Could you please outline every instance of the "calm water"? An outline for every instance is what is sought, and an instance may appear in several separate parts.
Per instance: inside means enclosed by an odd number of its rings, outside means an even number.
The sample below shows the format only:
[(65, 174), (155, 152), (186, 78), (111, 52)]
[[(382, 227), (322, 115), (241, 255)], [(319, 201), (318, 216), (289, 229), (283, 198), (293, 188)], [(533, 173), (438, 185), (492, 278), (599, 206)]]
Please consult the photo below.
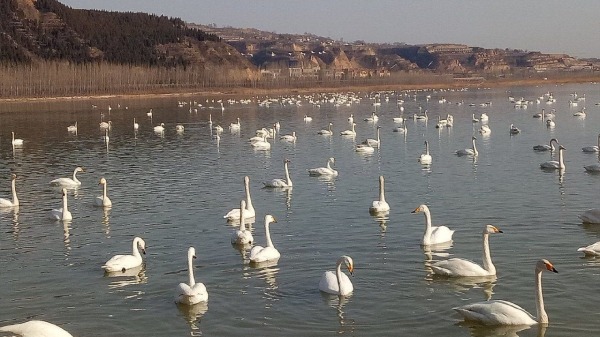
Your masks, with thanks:
[[(583, 146), (595, 145), (600, 128), (599, 85), (590, 84), (450, 92), (419, 92), (415, 101), (405, 96), (405, 115), (412, 115), (420, 105), (429, 110), (429, 123), (408, 121), (406, 138), (393, 131), (392, 117), (399, 116), (396, 94), (377, 108), (383, 147), (369, 156), (354, 152), (355, 143), (374, 136), (374, 124), (361, 121), (373, 111), (372, 101), (366, 98), (350, 106), (323, 103), (317, 108), (302, 97), (302, 105), (225, 104), (224, 112), (213, 100), (221, 97), (190, 97), (208, 108), (189, 111), (189, 106), (178, 107), (176, 98), (125, 101), (121, 99), (52, 103), (4, 104), (0, 108), (0, 196), (10, 197), (10, 173), (16, 173), (21, 208), (0, 213), (0, 285), (0, 325), (36, 318), (56, 323), (77, 336), (241, 336), (330, 336), (341, 334), (364, 336), (414, 335), (429, 336), (482, 336), (515, 335), (519, 329), (495, 329), (461, 326), (451, 307), (490, 298), (512, 300), (535, 315), (533, 269), (539, 257), (553, 261), (560, 274), (545, 274), (543, 281), (546, 308), (551, 321), (545, 336), (598, 336), (597, 288), (600, 271), (600, 260), (582, 258), (577, 248), (600, 240), (600, 227), (582, 225), (577, 215), (589, 208), (599, 207), (600, 175), (587, 174), (582, 166), (598, 162), (598, 156), (580, 152)], [(221, 218), (244, 197), (242, 179), (248, 174), (258, 221), (253, 226), (256, 244), (265, 245), (263, 215), (272, 213), (279, 221), (271, 226), (272, 239), (282, 256), (276, 265), (253, 269), (229, 242), (234, 227)], [(491, 237), (492, 257), (499, 273), (496, 280), (485, 282), (432, 278), (427, 265), (448, 255), (481, 261), (481, 230), (490, 222), (505, 232)], [(355, 263), (354, 294), (343, 301), (320, 294), (317, 285), (324, 270), (333, 270), (339, 255), (351, 255)], [(106, 277), (100, 266), (114, 254), (129, 253), (133, 236), (142, 236), (148, 245), (144, 269), (135, 277)], [(187, 247), (196, 247), (195, 277), (209, 289), (209, 305), (181, 309), (173, 303), (177, 283), (187, 281)], [(434, 224), (444, 224), (456, 230), (452, 248), (426, 255), (419, 244), (424, 230), (424, 215), (410, 213), (422, 202), (430, 207)], [(70, 176), (77, 165), (87, 169), (78, 175), (83, 185), (68, 195), (73, 221), (66, 224), (48, 219), (48, 211), (61, 205), (60, 192), (48, 186), (51, 179)], [(280, 120), (282, 134), (297, 132), (296, 145), (274, 141), (270, 152), (254, 151), (247, 142), (256, 130)], [(550, 159), (550, 153), (535, 153), (531, 146), (546, 143), (554, 136), (565, 146), (566, 173), (541, 171), (538, 164)], [(368, 208), (377, 197), (378, 175), (386, 176), (386, 198), (392, 209), (387, 218), (370, 217)], [(284, 177), (282, 159), (289, 158), (293, 191), (261, 189), (263, 180)], [(335, 157), (339, 178), (330, 181), (308, 176), (306, 169), (325, 165), (327, 157)], [(104, 211), (93, 206), (93, 199), (102, 192), (96, 183), (105, 176), (114, 207)], [(531, 115), (543, 109), (557, 108), (556, 127), (551, 130)], [(482, 138), (470, 115), (488, 113), (492, 135)], [(470, 147), (470, 135), (478, 136), (478, 159), (454, 156), (454, 150)], [(102, 143), (99, 125), (102, 112), (113, 125), (108, 148)], [(209, 115), (226, 128), (217, 147), (207, 123)], [(340, 137), (338, 132), (350, 128), (346, 120), (351, 113), (357, 117), (356, 139)], [(424, 169), (417, 161), (428, 139), (434, 165)], [(436, 117), (454, 114), (454, 128), (435, 129)], [(507, 95), (535, 101), (525, 110), (514, 108)], [(536, 98), (551, 90), (558, 101), (554, 105), (535, 104)], [(26, 141), (24, 147), (12, 150), (10, 131)], [(568, 107), (574, 91), (588, 99), (575, 108)], [(242, 123), (241, 132), (230, 134), (226, 127), (240, 116)], [(316, 133), (333, 121), (335, 135), (327, 138)], [(584, 120), (571, 116), (585, 104), (589, 115)], [(518, 332), (519, 336), (542, 336), (536, 327)], [(163, 122), (167, 128), (162, 138), (151, 127)], [(65, 128), (78, 120), (78, 135), (69, 134)], [(508, 131), (512, 122), (523, 132), (511, 137)], [(141, 130), (134, 136), (132, 120), (136, 116)], [(176, 122), (186, 125), (184, 134), (175, 133)], [(314, 118), (309, 124), (302, 120), (306, 113)], [(152, 107), (154, 114), (152, 121), (145, 113)], [(452, 103), (438, 104), (442, 96)], [(478, 106), (490, 100), (491, 107)]]

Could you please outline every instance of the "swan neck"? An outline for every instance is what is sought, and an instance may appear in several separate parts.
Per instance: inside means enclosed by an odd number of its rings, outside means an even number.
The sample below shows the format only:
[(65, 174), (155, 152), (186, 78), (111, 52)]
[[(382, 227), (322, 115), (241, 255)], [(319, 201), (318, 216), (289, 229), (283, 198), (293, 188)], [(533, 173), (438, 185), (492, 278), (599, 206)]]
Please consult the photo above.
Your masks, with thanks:
[(81, 182), (77, 179), (76, 175), (77, 173), (77, 171), (76, 169), (73, 173), (73, 177), (72, 178), (74, 182), (79, 183)]
[(292, 182), (290, 178), (288, 167), (288, 163), (286, 162), (284, 163), (285, 175), (286, 181), (288, 186), (292, 186)]
[(68, 212), (68, 207), (67, 194), (63, 195), (63, 204), (62, 211), (63, 219)]
[(379, 199), (381, 202), (385, 202), (384, 187), (384, 183), (383, 179), (380, 179), (379, 186)]
[(188, 254), (188, 267), (189, 281), (189, 285), (190, 287), (194, 287), (195, 283), (195, 280), (193, 270), (193, 256), (192, 254)]
[(251, 199), (250, 193), (249, 182), (245, 182), (245, 186), (246, 202), (246, 209), (250, 211), (254, 210)]
[(429, 146), (428, 142), (425, 143), (426, 149), (426, 154), (429, 155)]
[(377, 128), (377, 141), (380, 142), (380, 130), (381, 129)]
[(265, 231), (266, 235), (267, 247), (274, 247), (271, 239), (270, 232), (270, 224), (267, 220), (265, 223)]
[(338, 294), (340, 295), (344, 293), (342, 290), (342, 284), (341, 279), (342, 281), (341, 273), (342, 275), (341, 266), (343, 262), (340, 258), (340, 260), (338, 260), (336, 268), (336, 278), (338, 285)]
[(138, 258), (142, 258), (141, 257), (138, 246), (139, 240), (139, 238), (135, 238), (132, 245), (132, 255), (133, 255)]
[(472, 148), (475, 155), (479, 154), (478, 153), (476, 146), (475, 139), (472, 139)]
[(423, 239), (423, 243), (424, 245), (428, 245), (430, 244), (432, 231), (431, 216), (430, 212), (427, 208), (424, 212), (426, 229), (425, 232)]
[(542, 271), (540, 270), (536, 270), (536, 306), (538, 319), (538, 323), (548, 323), (548, 316), (545, 310), (543, 298), (541, 279), (542, 279)]
[(103, 200), (106, 200), (107, 196), (107, 184), (105, 184), (107, 183), (103, 184)]
[(14, 178), (11, 183), (12, 196), (13, 202), (13, 206), (18, 206), (19, 204), (19, 202), (16, 191), (16, 181)]
[(565, 169), (565, 167), (563, 155), (563, 150), (561, 149), (559, 149), (558, 158), (559, 156), (559, 168), (561, 169)]
[(495, 267), (492, 262), (491, 257), (489, 245), (489, 234), (484, 232), (483, 237), (483, 266), (486, 271), (491, 275), (495, 275), (496, 271)]

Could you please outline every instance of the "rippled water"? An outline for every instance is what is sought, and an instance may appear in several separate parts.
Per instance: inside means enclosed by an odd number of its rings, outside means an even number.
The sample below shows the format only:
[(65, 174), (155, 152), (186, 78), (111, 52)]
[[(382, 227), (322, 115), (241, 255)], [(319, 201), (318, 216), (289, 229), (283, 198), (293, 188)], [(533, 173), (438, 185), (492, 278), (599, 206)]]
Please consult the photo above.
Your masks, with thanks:
[[(361, 120), (373, 111), (372, 101), (365, 98), (358, 104), (337, 107), (327, 102), (313, 107), (304, 98), (301, 106), (225, 104), (225, 110), (205, 97), (190, 97), (211, 108), (188, 111), (190, 106), (177, 107), (177, 98), (3, 104), (0, 108), (0, 195), (10, 196), (10, 173), (16, 173), (21, 208), (0, 213), (0, 300), (0, 325), (40, 318), (58, 324), (76, 336), (237, 336), (246, 334), (268, 336), (368, 335), (479, 336), (513, 335), (526, 336), (598, 336), (596, 287), (600, 273), (600, 262), (582, 257), (575, 249), (599, 240), (600, 227), (582, 224), (576, 216), (588, 208), (599, 207), (600, 176), (585, 173), (582, 166), (598, 162), (598, 156), (582, 153), (580, 147), (594, 145), (600, 129), (600, 92), (596, 84), (448, 92), (419, 92), (416, 101), (405, 97), (405, 115), (412, 115), (420, 105), (429, 110), (429, 123), (409, 121), (407, 137), (394, 132), (392, 118), (399, 115), (395, 94), (377, 109), (383, 147), (369, 156), (354, 152), (355, 143), (374, 136), (374, 125)], [(539, 257), (553, 261), (560, 274), (544, 275), (544, 294), (550, 325), (546, 331), (461, 326), (451, 307), (489, 298), (511, 300), (535, 314), (533, 268)], [(283, 256), (276, 265), (254, 268), (244, 261), (245, 253), (234, 249), (229, 242), (234, 227), (221, 218), (243, 198), (243, 176), (248, 174), (258, 221), (253, 226), (256, 244), (265, 245), (263, 215), (272, 213), (279, 221), (271, 226), (272, 240)], [(491, 237), (492, 257), (499, 273), (496, 280), (478, 282), (432, 278), (427, 265), (448, 255), (481, 261), (481, 230), (490, 222), (505, 232)], [(344, 300), (320, 294), (317, 287), (322, 271), (334, 269), (337, 258), (346, 253), (355, 261), (354, 294)], [(142, 236), (148, 245), (144, 268), (136, 276), (106, 277), (100, 266), (114, 254), (130, 252), (133, 236)], [(425, 253), (419, 244), (424, 230), (424, 216), (410, 212), (422, 203), (430, 206), (434, 223), (456, 228), (453, 246), (444, 252)], [(195, 277), (206, 285), (209, 295), (208, 306), (178, 307), (173, 302), (178, 282), (187, 282), (187, 247), (196, 247)], [(76, 165), (87, 169), (78, 175), (83, 187), (69, 193), (69, 204), (74, 220), (65, 224), (48, 219), (48, 211), (61, 205), (61, 194), (47, 183), (54, 178), (70, 176)], [(281, 122), (283, 134), (297, 132), (296, 145), (274, 141), (270, 152), (254, 151), (247, 142), (257, 129)], [(551, 154), (532, 152), (532, 146), (546, 143), (554, 136), (565, 146), (566, 173), (546, 172), (538, 168)], [(377, 197), (378, 175), (386, 176), (386, 198), (392, 209), (385, 218), (370, 217), (368, 208)], [(290, 158), (290, 173), (295, 186), (290, 191), (262, 189), (262, 181), (284, 177), (282, 159)], [(554, 105), (532, 104), (527, 110), (515, 109), (507, 95), (533, 100), (550, 90), (558, 100)], [(335, 157), (339, 177), (331, 181), (309, 176), (306, 169), (325, 165), (328, 157)], [(577, 119), (568, 103), (570, 92), (586, 93), (587, 119)], [(102, 192), (97, 182), (105, 176), (114, 207), (104, 211), (93, 206), (93, 199)], [(491, 136), (480, 137), (470, 115), (488, 112)], [(553, 130), (531, 116), (542, 109), (557, 108), (556, 126)], [(478, 137), (479, 158), (455, 157), (454, 151), (469, 147), (471, 134)], [(226, 129), (217, 146), (207, 125), (208, 114)], [(351, 113), (357, 117), (357, 135), (355, 139), (338, 136), (339, 131), (350, 128), (346, 120)], [(100, 114), (113, 123), (108, 147), (101, 141)], [(424, 169), (417, 161), (428, 139), (434, 165)], [(452, 128), (435, 129), (435, 118), (450, 112), (456, 119)], [(315, 134), (331, 121), (336, 135), (329, 138)], [(241, 117), (242, 131), (231, 134), (225, 127)], [(12, 150), (10, 132), (25, 140), (23, 147)], [(167, 127), (163, 137), (155, 134), (151, 127), (162, 122)], [(66, 126), (78, 121), (78, 135), (67, 133)], [(510, 137), (508, 130), (513, 122), (523, 133)], [(131, 122), (136, 116), (141, 130), (134, 135)], [(176, 122), (186, 126), (183, 135), (175, 132)], [(306, 113), (314, 118), (309, 124), (302, 120)], [(491, 101), (493, 105), (480, 108), (479, 103)], [(450, 103), (438, 104), (443, 95)], [(152, 121), (145, 113), (153, 108)]]

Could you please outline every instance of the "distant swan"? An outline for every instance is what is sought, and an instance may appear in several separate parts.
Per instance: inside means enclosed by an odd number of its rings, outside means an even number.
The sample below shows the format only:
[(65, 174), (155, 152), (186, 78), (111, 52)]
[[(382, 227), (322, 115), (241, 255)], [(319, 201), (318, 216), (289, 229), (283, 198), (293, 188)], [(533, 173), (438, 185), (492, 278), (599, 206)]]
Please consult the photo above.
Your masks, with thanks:
[(578, 111), (573, 114), (574, 115), (572, 116), (581, 117), (585, 118), (586, 116), (585, 108), (585, 107), (581, 109), (583, 110)]
[(74, 125), (70, 125), (67, 127), (67, 131), (70, 132), (74, 132), (76, 133), (78, 129), (78, 126), (76, 121)]
[(63, 329), (53, 324), (44, 321), (36, 320), (31, 320), (23, 323), (11, 325), (0, 327), (0, 331), (5, 332), (9, 332), (17, 334), (24, 337), (73, 337), (72, 335)]
[(354, 118), (352, 113), (349, 118), (346, 120), (351, 124), (355, 123), (354, 122)]
[[(252, 244), (254, 240), (251, 232), (249, 228), (246, 228), (245, 223), (245, 219), (244, 212), (242, 212), (242, 216), (240, 219), (240, 228), (234, 231), (231, 237), (231, 244), (243, 245)], [(245, 200), (241, 200), (240, 205), (240, 209), (246, 209), (246, 204)]]
[(134, 130), (138, 130), (139, 128), (139, 124), (137, 123), (135, 118), (133, 118), (133, 128)]
[(280, 137), (280, 140), (288, 142), (296, 142), (297, 138), (296, 133), (294, 130), (291, 135), (284, 135)]
[(314, 119), (312, 117), (305, 115), (304, 114), (304, 119), (303, 117), (304, 122), (310, 122)]
[(15, 134), (14, 132), (10, 132), (12, 133), (12, 145), (15, 146), (19, 146), (23, 145), (24, 142), (23, 139), (17, 139), (15, 138)]
[(52, 219), (64, 221), (72, 220), (72, 215), (68, 208), (67, 191), (64, 187), (62, 190), (62, 201), (63, 207), (58, 209), (52, 209), (50, 212), (50, 216)]
[(12, 201), (7, 199), (1, 198), (0, 199), (0, 208), (7, 208), (12, 207), (19, 206), (19, 202), (16, 191), (16, 178), (17, 178), (15, 174), (11, 174), (11, 185), (12, 197)]
[(423, 165), (428, 165), (432, 164), (432, 157), (429, 152), (429, 145), (427, 141), (424, 142), (425, 148), (425, 153), (422, 153), (420, 156), (418, 161)]
[(327, 130), (321, 130), (317, 133), (320, 135), (333, 135), (333, 131), (331, 130), (333, 123), (330, 122)]
[(159, 124), (161, 125), (156, 126), (153, 128), (154, 132), (160, 133), (164, 132), (164, 123)]
[(330, 165), (335, 163), (335, 159), (332, 157), (330, 158), (329, 158), (327, 162), (326, 167), (321, 167), (309, 169), (308, 170), (309, 175), (314, 176), (332, 176), (334, 177), (338, 175), (338, 171), (334, 170)]
[(67, 188), (72, 188), (79, 187), (82, 183), (77, 179), (76, 175), (78, 172), (82, 172), (86, 171), (84, 169), (80, 167), (76, 167), (73, 172), (73, 174), (72, 178), (59, 178), (55, 179), (50, 182), (50, 185), (66, 187)]
[(369, 138), (362, 142), (362, 144), (367, 145), (374, 148), (379, 148), (381, 143), (380, 138), (380, 132), (381, 126), (377, 126), (376, 131), (376, 139)]
[(355, 126), (356, 125), (355, 123), (351, 123), (351, 130), (345, 130), (341, 132), (340, 131), (340, 135), (345, 136), (354, 136), (356, 135)]
[(95, 205), (101, 207), (109, 207), (113, 206), (111, 201), (107, 195), (107, 182), (105, 178), (101, 178), (98, 184), (99, 185), (103, 185), (103, 192), (102, 196), (99, 196), (95, 198)]
[(384, 177), (380, 175), (379, 180), (379, 199), (372, 202), (372, 206), (369, 208), (369, 212), (372, 213), (389, 212), (390, 208), (389, 204), (387, 203), (385, 199), (384, 186)]
[(435, 274), (454, 277), (466, 277), (489, 276), (496, 275), (496, 270), (491, 260), (489, 244), (489, 234), (504, 233), (493, 225), (486, 225), (483, 231), (483, 267), (471, 261), (459, 258), (454, 258), (437, 262), (430, 266)]
[(99, 125), (100, 129), (106, 129), (110, 130), (112, 126), (112, 122), (110, 121), (106, 122), (100, 122)]
[(533, 150), (538, 151), (554, 151), (555, 149), (553, 143), (556, 143), (558, 146), (558, 142), (557, 139), (553, 138), (552, 138), (549, 143), (548, 145), (544, 144), (533, 146)]
[(205, 285), (202, 283), (196, 283), (195, 280), (193, 270), (193, 259), (196, 259), (195, 248), (191, 246), (188, 250), (188, 266), (189, 284), (184, 283), (180, 283), (177, 288), (177, 294), (174, 302), (189, 305), (193, 305), (202, 302), (206, 302), (208, 299), (208, 294)]
[(377, 122), (379, 118), (375, 113), (376, 112), (372, 112), (372, 115), (371, 116), (364, 119), (364, 121), (371, 122)]
[(565, 168), (563, 152), (566, 149), (561, 145), (559, 145), (558, 160), (559, 161), (553, 161), (555, 160), (545, 162), (540, 164), (541, 169), (557, 169), (564, 170)]
[(280, 257), (280, 253), (274, 246), (271, 239), (269, 228), (270, 223), (277, 223), (276, 218), (271, 215), (265, 215), (265, 225), (266, 245), (265, 247), (259, 246), (255, 246), (251, 249), (249, 258), (251, 263), (258, 263), (278, 260)]
[(588, 172), (592, 173), (596, 173), (600, 172), (600, 163), (595, 163), (597, 164), (593, 164), (584, 166), (584, 169)]
[(331, 271), (324, 272), (319, 283), (319, 290), (334, 295), (347, 296), (353, 292), (353, 285), (348, 276), (341, 271), (341, 265), (344, 264), (352, 276), (354, 270), (352, 257), (344, 255), (337, 260), (335, 273)]
[(407, 130), (406, 123), (404, 122), (401, 124), (403, 125), (393, 129), (393, 132), (398, 132), (404, 134), (408, 133), (407, 132)]
[(426, 229), (422, 241), (422, 245), (426, 246), (444, 243), (452, 241), (452, 236), (455, 231), (450, 229), (445, 226), (432, 226), (431, 221), (431, 214), (427, 205), (422, 204), (411, 213), (416, 213), (423, 212), (425, 216), (426, 222), (425, 221)]
[(472, 137), (472, 148), (470, 149), (465, 149), (457, 150), (455, 153), (456, 155), (461, 156), (467, 156), (465, 155), (472, 156), (478, 156), (478, 153), (475, 142), (476, 138), (477, 137)]
[(515, 126), (513, 125), (515, 124), (511, 124), (509, 130), (509, 132), (512, 136), (513, 135), (517, 134), (521, 132), (521, 130)]
[(487, 122), (489, 119), (489, 115), (488, 117), (487, 113), (482, 113), (480, 116), (480, 121), (483, 122)]
[(479, 133), (483, 135), (487, 135), (491, 134), (491, 129), (488, 124), (484, 124), (480, 126)]
[[(253, 206), (250, 193), (249, 178), (250, 177), (246, 176), (244, 178), (245, 202), (246, 207), (243, 211), (243, 215), (246, 219), (250, 218), (255, 217), (255, 210)], [(240, 220), (240, 215), (239, 208), (233, 208), (226, 215), (222, 216), (230, 221), (235, 220)]]
[(106, 262), (102, 267), (106, 272), (124, 272), (128, 269), (134, 268), (140, 266), (142, 263), (142, 257), (139, 250), (141, 249), (142, 253), (146, 255), (145, 248), (145, 241), (139, 237), (135, 237), (133, 241), (132, 250), (132, 255), (116, 255)]
[(582, 252), (587, 256), (600, 256), (600, 241), (593, 244), (583, 247), (580, 248), (576, 251)]
[(466, 321), (474, 321), (486, 325), (521, 325), (548, 324), (548, 316), (545, 310), (544, 305), (542, 292), (541, 275), (543, 270), (550, 271), (556, 273), (558, 272), (548, 260), (543, 259), (538, 261), (536, 265), (535, 272), (536, 290), (535, 294), (536, 298), (537, 319), (518, 305), (507, 301), (499, 300), (494, 300), (470, 304), (454, 308)]
[(556, 125), (555, 121), (551, 119), (547, 119), (549, 120), (546, 120), (546, 123), (547, 127), (552, 128), (554, 128)]
[(591, 146), (583, 147), (582, 150), (583, 152), (588, 153), (593, 153), (600, 152), (600, 134), (598, 134), (597, 141), (598, 142), (596, 146)]
[(292, 181), (289, 174), (288, 165), (289, 161), (290, 160), (286, 159), (282, 162), (284, 163), (285, 179), (274, 179), (263, 183), (265, 187), (276, 188), (291, 187), (293, 186)]
[(578, 216), (584, 223), (596, 223), (600, 224), (600, 208), (596, 208), (594, 209), (590, 209)]

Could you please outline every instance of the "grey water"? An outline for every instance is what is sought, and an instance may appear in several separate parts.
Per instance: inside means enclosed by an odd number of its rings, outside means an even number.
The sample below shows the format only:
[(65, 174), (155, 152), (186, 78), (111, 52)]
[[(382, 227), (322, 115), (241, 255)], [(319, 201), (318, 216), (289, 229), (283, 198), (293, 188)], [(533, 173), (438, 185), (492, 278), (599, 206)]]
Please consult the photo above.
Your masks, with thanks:
[[(0, 106), (0, 197), (10, 198), (11, 173), (17, 174), (18, 209), (3, 209), (0, 216), (0, 326), (38, 318), (59, 325), (75, 336), (330, 336), (342, 334), (360, 336), (416, 335), (425, 336), (596, 336), (600, 333), (597, 284), (600, 279), (600, 260), (583, 257), (576, 249), (600, 240), (600, 225), (583, 225), (577, 216), (587, 209), (600, 207), (600, 175), (585, 173), (583, 166), (599, 162), (598, 155), (582, 153), (581, 147), (595, 145), (600, 126), (600, 87), (595, 83), (575, 85), (445, 91), (381, 92), (375, 106), (374, 93), (353, 93), (362, 100), (349, 106), (325, 101), (311, 105), (309, 96), (294, 94), (301, 104), (285, 104), (282, 97), (268, 107), (257, 104), (266, 96), (253, 97), (250, 104), (241, 104), (238, 97), (206, 96), (130, 99), (116, 98), (51, 102), (5, 103)], [(513, 301), (535, 315), (534, 266), (539, 258), (549, 259), (560, 273), (543, 275), (544, 298), (550, 324), (544, 331), (535, 327), (492, 328), (461, 324), (452, 307), (491, 298)], [(265, 246), (264, 215), (273, 214), (279, 221), (271, 226), (271, 238), (282, 256), (275, 265), (254, 267), (247, 262), (248, 251), (237, 250), (229, 242), (236, 225), (227, 223), (222, 217), (244, 197), (243, 176), (250, 176), (250, 191), (257, 215), (252, 226), (256, 244)], [(490, 237), (492, 257), (499, 275), (489, 280), (447, 279), (431, 276), (430, 263), (450, 257), (462, 257), (481, 263), (481, 231), (490, 222), (505, 233)], [(324, 295), (317, 289), (322, 272), (333, 269), (341, 254), (354, 258), (353, 294), (345, 298)], [(143, 268), (130, 276), (108, 277), (100, 266), (115, 254), (130, 254), (133, 237), (141, 236), (148, 245)], [(177, 284), (187, 281), (187, 248), (196, 247), (195, 280), (205, 284), (209, 294), (208, 304), (186, 307), (174, 304)], [(426, 251), (419, 245), (425, 228), (423, 215), (410, 213), (421, 204), (429, 205), (434, 224), (443, 224), (455, 230), (453, 245), (444, 251)], [(48, 218), (49, 210), (61, 207), (61, 192), (48, 184), (52, 179), (70, 176), (77, 165), (86, 169), (77, 175), (83, 185), (67, 194), (73, 221), (63, 223)], [(565, 172), (540, 170), (539, 164), (552, 158), (550, 153), (534, 153), (532, 146), (546, 143), (556, 137), (565, 148)], [(281, 128), (269, 151), (255, 151), (247, 141), (259, 128), (268, 127), (279, 121)], [(387, 216), (370, 216), (368, 208), (378, 197), (378, 176), (386, 177), (386, 199), (392, 208)], [(284, 177), (283, 160), (288, 158), (293, 189), (263, 189), (262, 181)], [(340, 175), (334, 180), (308, 176), (308, 168), (323, 166), (331, 156)], [(375, 136), (376, 125), (381, 126), (381, 148), (368, 155), (355, 152), (355, 144)], [(97, 181), (105, 176), (113, 208), (95, 208), (93, 199), (102, 193)], [(532, 114), (556, 109), (556, 127), (550, 129)], [(477, 136), (478, 157), (457, 157), (454, 151), (470, 147), (472, 135)], [(472, 123), (472, 116), (488, 113), (491, 135), (479, 135), (480, 122)], [(417, 161), (427, 139), (434, 164), (424, 168)], [(394, 132), (392, 117), (407, 116), (407, 135)], [(354, 114), (357, 134), (355, 138), (341, 137), (338, 132), (351, 128), (346, 118)], [(435, 129), (437, 116), (454, 115), (454, 126)], [(112, 121), (109, 144), (103, 143), (99, 122)], [(208, 117), (225, 128), (218, 143), (213, 137)], [(526, 109), (516, 109), (507, 96), (532, 100)], [(295, 131), (298, 138), (295, 144), (281, 142), (277, 136)], [(420, 107), (428, 110), (428, 123), (411, 119)], [(557, 101), (551, 105), (535, 99), (551, 91)], [(576, 107), (568, 105), (575, 92), (587, 98)], [(334, 136), (316, 134), (332, 121)], [(240, 117), (240, 132), (230, 132), (227, 127)], [(374, 110), (379, 117), (378, 123), (363, 122)], [(12, 147), (11, 130), (25, 145)], [(586, 106), (587, 118), (573, 117), (573, 113)], [(67, 126), (78, 122), (78, 134), (67, 132)], [(510, 123), (521, 129), (521, 134), (509, 135)], [(152, 130), (162, 122), (167, 130), (161, 135)], [(182, 134), (174, 130), (179, 122), (186, 127)], [(139, 132), (133, 132), (133, 117), (140, 125)], [(314, 118), (304, 123), (304, 114)]]

